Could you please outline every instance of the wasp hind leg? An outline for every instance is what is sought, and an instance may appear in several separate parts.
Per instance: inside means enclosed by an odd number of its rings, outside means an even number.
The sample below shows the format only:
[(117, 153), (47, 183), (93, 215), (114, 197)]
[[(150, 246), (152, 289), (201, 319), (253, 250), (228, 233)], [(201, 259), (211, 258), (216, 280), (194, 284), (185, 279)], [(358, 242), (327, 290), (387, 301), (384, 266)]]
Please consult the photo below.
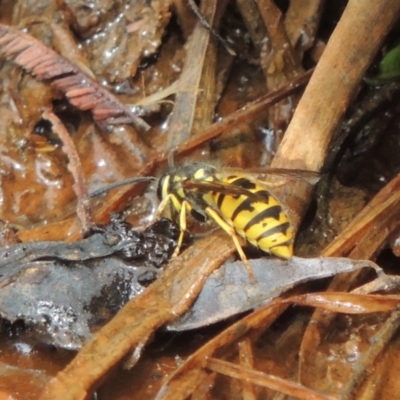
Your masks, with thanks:
[(233, 227), (228, 224), (215, 210), (208, 206), (205, 210), (208, 216), (214, 220), (232, 239), (235, 245), (237, 251), (239, 255), (247, 270), (250, 279), (253, 284), (257, 281), (254, 275), (253, 271), (243, 250), (235, 231)]

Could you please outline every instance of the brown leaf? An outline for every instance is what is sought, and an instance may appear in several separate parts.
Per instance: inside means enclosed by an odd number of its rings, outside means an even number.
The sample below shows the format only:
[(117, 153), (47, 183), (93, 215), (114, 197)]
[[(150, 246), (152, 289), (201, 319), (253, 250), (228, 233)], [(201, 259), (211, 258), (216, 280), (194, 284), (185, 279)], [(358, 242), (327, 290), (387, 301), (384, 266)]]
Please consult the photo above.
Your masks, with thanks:
[(35, 38), (12, 27), (0, 23), (0, 54), (4, 55), (8, 60), (12, 60), (17, 64), (40, 80), (49, 80), (52, 86), (62, 91), (73, 105), (83, 111), (90, 110), (97, 124), (104, 129), (110, 124), (132, 123), (145, 130), (149, 129), (148, 124), (134, 114), (113, 95), (80, 69)]

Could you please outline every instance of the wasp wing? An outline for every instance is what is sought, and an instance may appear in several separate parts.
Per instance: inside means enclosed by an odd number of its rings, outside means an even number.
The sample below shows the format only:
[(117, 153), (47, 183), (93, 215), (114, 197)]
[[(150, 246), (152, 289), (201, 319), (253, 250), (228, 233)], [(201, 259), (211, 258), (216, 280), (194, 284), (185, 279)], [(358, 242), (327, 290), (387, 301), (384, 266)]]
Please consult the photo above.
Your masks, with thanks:
[(276, 168), (272, 167), (265, 167), (242, 169), (238, 168), (224, 167), (223, 170), (224, 175), (228, 174), (235, 175), (247, 176), (253, 180), (260, 180), (265, 179), (267, 175), (276, 176), (280, 176), (285, 177), (296, 180), (300, 180), (311, 184), (315, 184), (319, 181), (321, 177), (320, 173), (311, 170), (297, 169)]
[(188, 189), (196, 189), (205, 192), (212, 192), (219, 193), (232, 196), (239, 195), (243, 195), (258, 201), (265, 201), (265, 196), (259, 194), (246, 189), (233, 183), (228, 183), (221, 181), (215, 181), (197, 180), (193, 179), (191, 180), (187, 180), (182, 183), (183, 188)]

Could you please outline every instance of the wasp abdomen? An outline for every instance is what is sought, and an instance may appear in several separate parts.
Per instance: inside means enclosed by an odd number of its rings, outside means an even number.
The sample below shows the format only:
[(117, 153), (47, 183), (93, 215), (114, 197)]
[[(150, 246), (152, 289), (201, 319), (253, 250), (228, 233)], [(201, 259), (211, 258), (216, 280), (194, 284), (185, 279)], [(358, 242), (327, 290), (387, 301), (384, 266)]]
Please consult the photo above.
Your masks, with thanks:
[(244, 177), (230, 176), (223, 181), (233, 185), (239, 186), (251, 192), (254, 196), (249, 196), (244, 194), (238, 195), (231, 195), (219, 193), (214, 193), (214, 199), (217, 206), (226, 222), (232, 226), (239, 235), (255, 246), (266, 252), (285, 258), (290, 258), (293, 253), (293, 230), (287, 216), (278, 202), (264, 187)]

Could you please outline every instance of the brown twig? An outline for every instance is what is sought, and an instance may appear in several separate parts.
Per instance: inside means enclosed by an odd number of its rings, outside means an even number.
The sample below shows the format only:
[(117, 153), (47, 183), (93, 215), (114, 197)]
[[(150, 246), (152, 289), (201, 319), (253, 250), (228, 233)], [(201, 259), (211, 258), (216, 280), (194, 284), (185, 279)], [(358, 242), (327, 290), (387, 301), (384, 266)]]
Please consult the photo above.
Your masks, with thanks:
[(304, 52), (313, 46), (319, 25), (322, 10), (324, 3), (322, 0), (299, 0), (290, 2), (289, 7), (285, 16), (285, 29), (289, 39), (298, 56), (302, 59)]
[[(286, 32), (283, 15), (275, 3), (271, 0), (260, 0), (256, 2), (268, 34), (268, 46), (261, 51), (261, 63), (266, 79), (267, 87), (271, 91), (282, 86), (303, 72), (300, 58), (296, 53), (292, 45)], [(268, 127), (275, 132), (275, 142), (279, 144), (292, 116), (293, 111), (299, 98), (295, 96), (290, 96), (280, 103), (275, 105), (268, 109)]]
[[(142, 348), (157, 328), (176, 318), (188, 309), (201, 289), (205, 280), (209, 274), (231, 255), (232, 251), (231, 246), (225, 245), (231, 241), (221, 232), (217, 241), (213, 238), (205, 238), (198, 242), (198, 246), (190, 248), (174, 261), (164, 273), (141, 295), (128, 302), (109, 323), (102, 328), (81, 350), (69, 365), (54, 378), (45, 388), (41, 400), (52, 400), (56, 399), (71, 400), (85, 399), (110, 370), (129, 352), (138, 347)], [(213, 258), (207, 254), (214, 254)]]
[[(335, 30), (332, 35), (301, 100), (271, 166), (278, 167), (309, 169), (315, 171), (320, 171), (324, 163), (329, 145), (341, 122), (345, 112), (356, 90), (358, 85), (386, 35), (397, 18), (400, 7), (400, 3), (396, 0), (384, 0), (380, 1), (368, 0), (350, 0)], [(284, 204), (288, 205), (292, 223), (297, 228), (311, 198), (312, 187), (298, 182), (293, 185), (282, 186), (276, 193)]]
[(254, 329), (267, 328), (286, 308), (287, 304), (296, 304), (322, 308), (337, 312), (360, 314), (358, 313), (384, 312), (395, 309), (399, 305), (400, 299), (395, 297), (357, 295), (344, 293), (316, 293), (304, 295), (294, 296), (284, 299), (278, 299), (266, 306), (259, 309), (232, 325), (208, 342), (189, 357), (168, 379), (157, 395), (156, 400), (183, 400), (191, 394), (191, 388), (198, 384), (206, 375), (203, 369), (205, 361), (211, 358), (215, 352), (222, 353), (229, 345), (242, 338)]
[(381, 248), (388, 240), (389, 236), (400, 226), (400, 222), (397, 217), (400, 212), (400, 173), (376, 195), (341, 233), (338, 237), (325, 248), (323, 252), (323, 256), (349, 256), (354, 259), (371, 259)]
[[(187, 43), (187, 51), (185, 63), (180, 79), (181, 84), (178, 87), (175, 97), (175, 103), (173, 112), (170, 121), (168, 142), (166, 146), (168, 151), (185, 142), (197, 131), (207, 125), (210, 124), (214, 115), (216, 98), (215, 93), (215, 85), (216, 47), (215, 40), (212, 40), (211, 32), (203, 26), (198, 20), (192, 34)], [(208, 0), (202, 3), (201, 13), (213, 27), (218, 19), (217, 14), (218, 8), (224, 8), (225, 2), (218, 2), (214, 0)]]
[(90, 204), (90, 199), (82, 170), (82, 166), (76, 149), (70, 135), (62, 123), (56, 115), (48, 110), (43, 111), (43, 118), (52, 123), (54, 132), (57, 133), (63, 144), (62, 149), (67, 156), (69, 161), (68, 164), (68, 169), (71, 173), (74, 179), (73, 188), (77, 197), (77, 215), (84, 233), (87, 232), (93, 227), (93, 219)]
[[(356, 88), (386, 35), (397, 18), (400, 8), (400, 3), (395, 0), (384, 0), (380, 1), (368, 0), (350, 0), (335, 30), (330, 39), (312, 78), (298, 107), (273, 164), (277, 167), (293, 163), (300, 168), (308, 168), (314, 170), (320, 170), (323, 166), (330, 141), (338, 128), (349, 103), (352, 98)], [(328, 316), (317, 309), (312, 316), (313, 324), (309, 324), (305, 333), (300, 354), (300, 368), (301, 374), (317, 348), (321, 339), (322, 331), (327, 327), (332, 316)], [(297, 182), (296, 193), (301, 195), (297, 203), (296, 212), (291, 221), (297, 225), (311, 195), (311, 188)], [(294, 194), (287, 193), (283, 187), (282, 191), (288, 202), (293, 202)], [(343, 285), (336, 282), (330, 289), (342, 290)], [(347, 286), (352, 280), (347, 278), (341, 282)], [(346, 51), (343, 51), (343, 43), (346, 43)]]
[[(253, 119), (264, 111), (269, 107), (294, 93), (306, 85), (312, 74), (313, 70), (309, 70), (302, 75), (295, 79), (287, 85), (260, 98), (254, 101), (249, 103), (244, 107), (238, 110), (226, 117), (220, 122), (215, 123), (208, 129), (204, 131), (196, 137), (179, 146), (178, 146), (176, 154), (177, 156), (185, 154), (208, 141), (217, 137), (222, 134), (227, 132), (237, 125)], [(159, 157), (159, 162), (166, 161), (169, 155), (166, 152)]]
[[(342, 256), (347, 255), (354, 259), (368, 259), (373, 257), (385, 242), (393, 231), (397, 229), (399, 225), (398, 217), (400, 208), (400, 174), (384, 187), (331, 244), (327, 246), (323, 252), (323, 256)], [(305, 332), (302, 344), (300, 361), (301, 361), (300, 369), (304, 369), (307, 361), (313, 358), (312, 354), (317, 347), (324, 331), (335, 317), (334, 313), (323, 313), (319, 310), (316, 310), (313, 315), (313, 320), (318, 322), (318, 324), (310, 324)], [(336, 276), (330, 285), (328, 290), (337, 291), (339, 290), (346, 291), (353, 287), (360, 278), (366, 272), (360, 271), (356, 271), (350, 274)]]
[(325, 395), (316, 391), (312, 390), (301, 385), (272, 375), (241, 366), (236, 365), (232, 363), (214, 358), (212, 358), (207, 361), (206, 367), (211, 370), (228, 376), (233, 378), (242, 379), (255, 384), (269, 388), (299, 399), (326, 400), (337, 400), (336, 397)]
[(258, 53), (261, 53), (263, 40), (267, 37), (267, 30), (258, 10), (256, 2), (253, 0), (236, 0), (237, 6), (241, 14), (254, 46)]
[[(254, 358), (251, 339), (247, 337), (238, 343), (239, 356), (240, 366), (251, 369), (254, 369)], [(244, 380), (242, 382), (243, 400), (256, 400), (255, 386), (252, 381)]]

